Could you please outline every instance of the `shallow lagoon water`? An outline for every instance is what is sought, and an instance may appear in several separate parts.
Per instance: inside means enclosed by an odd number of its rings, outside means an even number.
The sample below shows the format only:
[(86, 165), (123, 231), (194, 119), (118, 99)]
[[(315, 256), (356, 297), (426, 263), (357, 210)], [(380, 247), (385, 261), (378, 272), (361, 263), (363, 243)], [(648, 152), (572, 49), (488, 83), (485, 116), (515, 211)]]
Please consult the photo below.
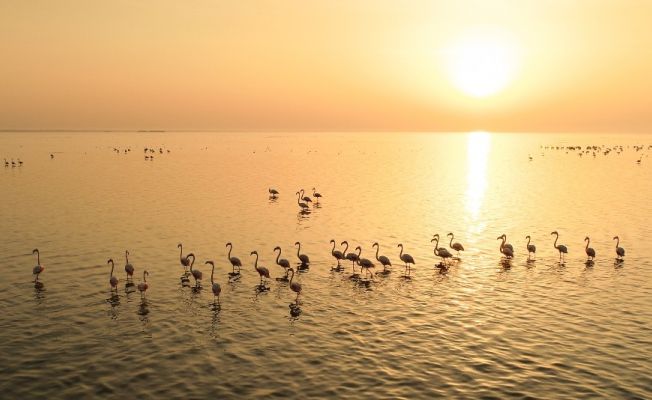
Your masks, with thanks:
[[(649, 262), (652, 160), (645, 157), (652, 139), (645, 135), (408, 134), (336, 133), (73, 133), (1, 133), (0, 157), (22, 159), (23, 166), (0, 168), (2, 237), (0, 252), (2, 327), (0, 335), (0, 389), (8, 397), (237, 397), (300, 397), (335, 396), (351, 398), (482, 397), (644, 398), (652, 396), (652, 266)], [(344, 271), (332, 271), (330, 238), (363, 247), (363, 257), (373, 259), (373, 241), (393, 263), (392, 272), (363, 285), (350, 279), (351, 264), (343, 261)], [(296, 240), (311, 260), (310, 268), (295, 277), (305, 289), (299, 301), (300, 313), (291, 313), (294, 296), (287, 284), (274, 280), (283, 274), (271, 249), (281, 245), (284, 257), (296, 263)], [(467, 249), (447, 273), (440, 274), (430, 238), (452, 232)], [(203, 291), (181, 286), (178, 243), (198, 257), (195, 266), (204, 272)], [(136, 268), (135, 284), (148, 269), (150, 288), (143, 302), (138, 292), (125, 293), (124, 250)], [(622, 152), (579, 156), (576, 151), (545, 149), (549, 146), (623, 145)], [(309, 214), (299, 214), (295, 191), (314, 187), (324, 196)], [(258, 250), (261, 264), (270, 268), (269, 291), (256, 291), (259, 280), (250, 251)], [(241, 278), (229, 283), (225, 242), (243, 262)], [(496, 237), (505, 232), (517, 255), (507, 268), (501, 260)], [(219, 309), (214, 306), (206, 260), (216, 261), (216, 281), (223, 285)], [(404, 279), (397, 243), (417, 260), (410, 280)], [(35, 289), (31, 274), (36, 246), (41, 252), (43, 290)], [(120, 283), (117, 296), (109, 291), (107, 258), (114, 258)], [(570, 252), (561, 265), (550, 232), (556, 229)], [(593, 266), (586, 266), (583, 239), (588, 234), (598, 255)], [(616, 234), (627, 252), (624, 263), (614, 263)], [(537, 244), (536, 262), (527, 262), (526, 234)], [(157, 148), (154, 160), (144, 160), (143, 147)], [(268, 199), (269, 186), (280, 191), (279, 199)]]

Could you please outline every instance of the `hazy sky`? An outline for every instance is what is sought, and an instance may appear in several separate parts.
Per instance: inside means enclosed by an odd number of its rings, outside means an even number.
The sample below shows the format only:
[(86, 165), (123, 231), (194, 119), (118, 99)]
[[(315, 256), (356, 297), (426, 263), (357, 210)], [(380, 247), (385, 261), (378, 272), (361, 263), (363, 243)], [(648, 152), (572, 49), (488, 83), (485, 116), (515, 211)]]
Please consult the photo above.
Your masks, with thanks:
[[(274, 0), (262, 1), (184, 1), (0, 0), (0, 129), (152, 129), (287, 130), (417, 130), (462, 131), (480, 129), (496, 131), (652, 131), (652, 1), (587, 0), (485, 1)], [(502, 92), (483, 98), (474, 98), (455, 87), (446, 54), (471, 32), (490, 32), (514, 52), (508, 82)]]

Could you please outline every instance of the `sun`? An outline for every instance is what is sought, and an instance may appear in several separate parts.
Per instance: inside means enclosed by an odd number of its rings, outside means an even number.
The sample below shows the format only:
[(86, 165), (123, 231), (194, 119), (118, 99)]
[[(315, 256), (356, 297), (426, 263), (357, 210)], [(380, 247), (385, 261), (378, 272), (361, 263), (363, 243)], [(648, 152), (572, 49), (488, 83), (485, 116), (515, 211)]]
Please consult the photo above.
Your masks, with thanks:
[(465, 94), (477, 98), (485, 98), (496, 94), (503, 90), (512, 82), (515, 77), (518, 59), (515, 43), (505, 34), (493, 31), (487, 31), (483, 30), (470, 33), (453, 42), (445, 51), (445, 55), (449, 77), (454, 86)]

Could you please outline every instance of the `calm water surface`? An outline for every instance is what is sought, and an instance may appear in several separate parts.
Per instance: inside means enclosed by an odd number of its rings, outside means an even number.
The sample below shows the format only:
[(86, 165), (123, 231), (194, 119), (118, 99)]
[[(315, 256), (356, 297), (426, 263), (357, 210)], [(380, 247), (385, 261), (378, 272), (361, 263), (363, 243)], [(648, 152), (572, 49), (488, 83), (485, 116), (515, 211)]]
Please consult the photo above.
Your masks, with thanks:
[[(0, 158), (21, 158), (23, 167), (0, 167), (1, 273), (0, 389), (6, 398), (136, 397), (140, 398), (271, 397), (421, 398), (425, 397), (508, 398), (643, 398), (652, 396), (652, 267), (649, 261), (652, 159), (635, 162), (652, 141), (650, 136), (447, 134), (419, 134), (7, 133), (0, 134)], [(395, 267), (366, 286), (350, 279), (350, 263), (343, 272), (331, 271), (330, 238), (363, 247), (363, 257), (373, 258), (372, 243), (377, 240)], [(296, 262), (295, 240), (312, 260), (309, 270), (296, 275), (304, 290), (297, 313), (290, 313), (294, 295), (286, 283), (269, 280), (269, 291), (257, 292), (258, 279), (250, 252), (256, 249), (274, 278), (282, 275), (272, 250), (277, 244), (292, 263)], [(446, 274), (438, 272), (430, 238), (452, 232), (467, 249)], [(195, 291), (180, 284), (178, 242), (195, 255), (205, 278), (203, 290)], [(144, 302), (138, 292), (125, 292), (124, 251), (129, 248), (138, 283), (148, 268), (150, 287)], [(576, 151), (542, 149), (541, 145), (618, 145), (624, 151), (579, 157)], [(299, 214), (294, 192), (315, 186), (324, 198), (308, 215)], [(241, 279), (228, 283), (225, 243), (230, 241), (243, 264)], [(221, 309), (214, 306), (205, 260), (216, 261), (216, 279), (222, 286)], [(501, 261), (496, 237), (505, 232), (517, 253), (508, 268)], [(403, 279), (397, 243), (417, 260), (410, 280)], [(37, 290), (31, 280), (35, 246), (41, 250), (43, 290)], [(569, 251), (566, 263), (560, 266), (550, 233), (556, 229)], [(117, 297), (109, 292), (107, 258), (115, 258), (119, 287)], [(597, 253), (595, 265), (586, 266), (583, 239), (588, 234)], [(624, 262), (616, 265), (613, 236), (619, 235), (627, 253)], [(525, 236), (530, 234), (538, 248), (536, 261), (528, 263)], [(170, 149), (146, 162), (143, 147)], [(277, 201), (268, 199), (269, 186), (281, 191)], [(637, 153), (633, 145), (647, 146)]]

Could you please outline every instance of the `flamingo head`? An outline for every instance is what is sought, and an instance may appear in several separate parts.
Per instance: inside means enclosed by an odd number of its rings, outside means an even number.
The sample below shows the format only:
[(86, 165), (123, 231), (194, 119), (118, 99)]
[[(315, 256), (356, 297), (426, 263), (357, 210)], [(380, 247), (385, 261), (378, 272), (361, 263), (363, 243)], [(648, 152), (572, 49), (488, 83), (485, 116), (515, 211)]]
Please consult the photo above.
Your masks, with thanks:
[(300, 246), (300, 242), (295, 242), (295, 246)]
[(402, 248), (403, 246), (403, 245), (399, 243), (397, 246), (398, 247)]
[(438, 233), (433, 235), (433, 240), (435, 238), (439, 239), (439, 234)]
[(255, 255), (258, 256), (258, 255), (257, 251), (253, 251), (249, 254), (251, 255)]
[(178, 248), (182, 248), (182, 244), (180, 242), (177, 246)]
[(112, 264), (115, 262), (111, 259), (108, 259), (107, 264)]
[(590, 240), (588, 236), (586, 236), (584, 240), (585, 241), (589, 241)]
[(527, 239), (531, 239), (530, 235), (528, 235), (524, 238)]
[(232, 246), (231, 242), (228, 242), (225, 247), (227, 247)]
[(39, 252), (39, 250), (38, 249), (34, 249), (32, 252), (32, 254), (40, 253)]
[(558, 232), (557, 231), (553, 231), (552, 233), (551, 231), (551, 235), (558, 235)]
[(343, 241), (340, 245), (345, 245), (345, 243), (348, 247), (348, 242), (347, 241)]
[(378, 246), (379, 248), (379, 246), (378, 242), (374, 242), (372, 246), (373, 247), (374, 247)]
[(205, 264), (210, 264), (208, 265), (214, 266), (214, 262), (209, 260), (210, 261), (206, 261)]
[(454, 236), (453, 233), (448, 233), (447, 236), (449, 236), (453, 237)]
[[(618, 236), (614, 236), (612, 240), (619, 240), (619, 237)], [(36, 249), (35, 251), (37, 251)]]
[(359, 246), (358, 245), (355, 249), (355, 250), (359, 250), (362, 251), (361, 247)]
[(281, 250), (282, 249), (278, 246), (276, 246), (273, 251), (279, 250), (280, 252)]

